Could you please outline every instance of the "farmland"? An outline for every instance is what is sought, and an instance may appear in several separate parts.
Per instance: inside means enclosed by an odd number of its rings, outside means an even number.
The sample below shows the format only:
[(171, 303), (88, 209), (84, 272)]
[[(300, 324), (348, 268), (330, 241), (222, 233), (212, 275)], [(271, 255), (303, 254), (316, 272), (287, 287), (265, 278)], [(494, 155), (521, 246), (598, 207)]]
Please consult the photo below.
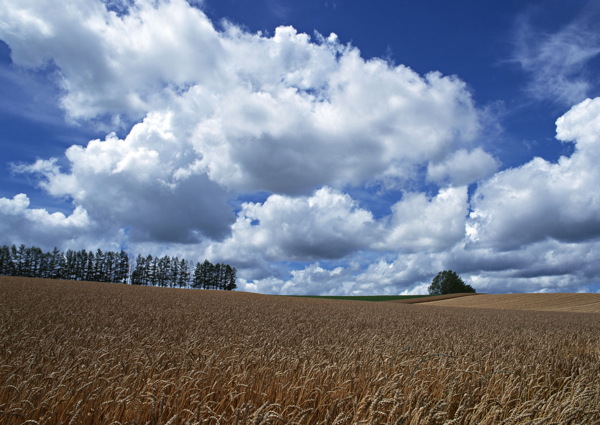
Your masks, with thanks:
[(600, 423), (600, 315), (591, 313), (546, 312), (459, 308), (385, 302), (376, 303), (272, 296), (235, 292), (142, 287), (103, 283), (73, 282), (0, 277), (0, 423), (7, 424), (335, 424), (589, 424)]
[(581, 312), (592, 313), (600, 313), (600, 294), (578, 293), (541, 293), (539, 294), (493, 294), (479, 295), (476, 297), (464, 297), (451, 299), (437, 300), (433, 300), (425, 304), (438, 306), (480, 308), (505, 309), (517, 310), (546, 311)]
[(374, 302), (391, 301), (406, 301), (419, 299), (424, 298), (428, 298), (428, 295), (410, 295), (406, 296), (396, 295), (390, 295), (368, 296), (323, 296), (303, 295), (298, 297), (312, 298), (325, 299), (331, 299), (353, 301), (370, 301)]

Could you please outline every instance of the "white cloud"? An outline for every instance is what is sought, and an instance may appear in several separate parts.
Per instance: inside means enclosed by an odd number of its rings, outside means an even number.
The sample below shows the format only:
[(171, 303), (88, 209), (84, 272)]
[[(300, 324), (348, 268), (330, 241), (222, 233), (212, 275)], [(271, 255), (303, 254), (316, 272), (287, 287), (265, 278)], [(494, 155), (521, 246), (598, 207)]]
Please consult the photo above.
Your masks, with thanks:
[(392, 67), (380, 60), (364, 61), (357, 50), (339, 45), (334, 36), (318, 44), (312, 43), (305, 34), (298, 34), (292, 27), (280, 27), (271, 39), (232, 32), (237, 38), (227, 44), (244, 65), (242, 79), (231, 91), (209, 98), (216, 103), (210, 116), (196, 125), (193, 137), (195, 147), (203, 156), (202, 162), (211, 178), (235, 190), (249, 191), (262, 190), (278, 193), (305, 194), (324, 185), (339, 187), (375, 180), (404, 182), (411, 179), (410, 167), (449, 155), (457, 146), (470, 145), (477, 133), (479, 118), (464, 84), (459, 80), (433, 73), (423, 78), (404, 66)]
[(267, 293), (286, 294), (290, 295), (301, 294), (326, 295), (398, 295), (425, 294), (432, 279), (438, 271), (443, 269), (447, 255), (442, 253), (421, 252), (410, 254), (401, 254), (392, 260), (384, 258), (355, 261), (351, 261), (342, 265), (329, 265), (322, 262), (309, 263), (305, 267), (294, 270), (286, 277), (270, 277), (254, 279), (252, 282), (242, 281), (242, 289)]
[[(227, 22), (218, 31), (202, 11), (181, 0), (151, 2), (120, 0), (105, 2), (82, 0), (50, 1), (8, 0), (0, 12), (0, 38), (9, 44), (14, 65), (27, 68), (48, 67), (61, 87), (61, 104), (70, 119), (87, 125), (102, 122), (120, 132), (133, 122), (128, 134), (71, 146), (62, 158), (41, 159), (32, 164), (15, 166), (15, 170), (39, 176), (39, 185), (52, 196), (73, 202), (71, 215), (30, 208), (26, 194), (0, 200), (0, 226), (4, 240), (19, 240), (33, 245), (90, 246), (90, 242), (125, 245), (157, 254), (167, 252), (231, 262), (240, 269), (240, 288), (272, 293), (334, 293), (357, 294), (423, 292), (437, 271), (454, 266), (474, 287), (492, 291), (506, 286), (502, 279), (531, 290), (592, 281), (598, 270), (585, 264), (597, 263), (597, 241), (600, 236), (600, 200), (595, 189), (600, 177), (600, 100), (587, 100), (556, 121), (558, 139), (575, 142), (575, 153), (554, 164), (538, 158), (522, 166), (496, 173), (499, 163), (477, 143), (485, 117), (476, 109), (465, 82), (433, 72), (422, 76), (404, 66), (394, 66), (380, 59), (364, 60), (357, 48), (342, 44), (334, 34), (327, 37), (299, 33), (292, 27), (278, 27), (273, 34), (251, 34)], [(579, 96), (577, 89), (578, 71), (597, 52), (561, 34), (527, 45), (519, 60), (550, 93), (565, 101)], [(378, 187), (389, 211), (377, 220), (368, 207), (345, 193)], [(564, 43), (572, 59), (567, 67), (559, 69), (548, 52), (557, 52)], [(264, 192), (264, 202), (246, 202), (234, 211), (238, 199), (245, 199)], [(471, 203), (466, 186), (475, 182), (479, 184)], [(541, 72), (540, 64), (547, 64), (560, 78)], [(394, 193), (403, 193), (401, 200), (391, 199)], [(432, 196), (422, 192), (425, 181)]]
[(377, 293), (394, 294), (422, 294), (427, 293), (427, 287), (433, 277), (438, 271), (443, 269), (442, 264), (443, 254), (437, 253), (420, 252), (411, 254), (400, 254), (392, 261), (382, 259), (369, 265), (365, 270), (359, 273), (356, 277), (357, 284), (355, 288), (356, 295)]
[(111, 134), (104, 140), (93, 140), (85, 147), (74, 145), (65, 152), (71, 168), (68, 172), (62, 172), (54, 160), (39, 160), (31, 165), (18, 167), (17, 171), (39, 173), (44, 179), (40, 185), (52, 195), (58, 197), (67, 196), (72, 199), (75, 205), (82, 207), (99, 223), (108, 228), (131, 228), (130, 235), (134, 241), (198, 242), (202, 236), (219, 239), (227, 234), (234, 217), (227, 203), (227, 193), (204, 175), (190, 172), (195, 166), (195, 154), (177, 136), (177, 129), (172, 126), (171, 114), (151, 114), (141, 123), (135, 126), (123, 141)]
[(105, 114), (115, 115), (122, 114), (137, 119), (175, 95), (182, 86), (199, 80), (214, 83), (219, 79), (219, 64), (215, 62), (219, 51), (219, 38), (217, 32), (201, 12), (191, 7), (183, 0), (152, 2), (136, 1), (127, 14), (120, 14), (108, 10), (101, 1), (72, 0), (56, 3), (51, 1), (21, 0), (6, 2), (1, 12), (0, 37), (10, 45), (12, 59), (16, 65), (28, 67), (39, 67), (51, 62), (58, 68), (59, 80), (65, 92), (62, 103), (69, 116), (75, 119), (83, 119)]
[(121, 115), (133, 118), (150, 117), (156, 114), (172, 113), (179, 132), (176, 146), (193, 147), (199, 167), (193, 170), (234, 191), (264, 191), (292, 194), (307, 194), (323, 186), (341, 187), (379, 180), (391, 185), (401, 185), (413, 178), (411, 170), (430, 161), (442, 162), (457, 149), (471, 147), (479, 130), (479, 116), (465, 84), (457, 78), (431, 73), (422, 77), (405, 66), (392, 66), (379, 59), (364, 61), (357, 49), (341, 44), (334, 35), (312, 39), (290, 27), (278, 27), (272, 37), (247, 33), (230, 24), (223, 32), (217, 31), (205, 15), (182, 0), (163, 1), (158, 3), (136, 2), (125, 15), (109, 11), (101, 3), (77, 0), (70, 0), (48, 8), (39, 2), (14, 2), (4, 13), (0, 35), (10, 44), (13, 61), (20, 66), (38, 66), (51, 60), (57, 68), (64, 91), (62, 104), (72, 119), (91, 119), (112, 116), (118, 123)]
[[(392, 207), (392, 215), (376, 221), (370, 212), (362, 208), (348, 195), (330, 188), (322, 188), (309, 197), (294, 198), (273, 194), (263, 203), (244, 203), (229, 238), (218, 244), (212, 244), (203, 252), (206, 257), (235, 263), (245, 269), (244, 276), (253, 281), (247, 287), (270, 293), (281, 292), (290, 294), (305, 293), (327, 293), (329, 289), (351, 295), (374, 293), (398, 293), (404, 291), (422, 291), (422, 286), (443, 263), (440, 251), (450, 248), (464, 239), (467, 208), (467, 187), (441, 189), (439, 194), (429, 200), (424, 194), (408, 194)], [(300, 270), (292, 271), (289, 279), (285, 278), (286, 270), (280, 266), (288, 261), (309, 262), (317, 260), (321, 263), (310, 263)], [(389, 263), (380, 258), (391, 252), (402, 252), (396, 261)], [(361, 263), (367, 258), (374, 263), (362, 270), (352, 258)], [(330, 264), (324, 268), (322, 261)]]
[(438, 251), (449, 248), (464, 238), (467, 209), (467, 187), (442, 189), (435, 197), (428, 199), (425, 194), (407, 193), (402, 200), (392, 206), (392, 215), (376, 221), (371, 212), (361, 207), (348, 195), (327, 187), (317, 191), (311, 196), (294, 198), (281, 195), (272, 195), (263, 203), (244, 203), (232, 228), (232, 236), (219, 244), (212, 244), (205, 252), (205, 256), (230, 261), (235, 261), (252, 267), (262, 263), (262, 267), (268, 267), (268, 262), (332, 260), (346, 258), (360, 251), (393, 252), (417, 252)]
[[(427, 292), (431, 272), (429, 268), (431, 267), (430, 258), (421, 254), (409, 256), (389, 263), (383, 260), (376, 262), (363, 269), (359, 268), (357, 264), (352, 264), (345, 266), (326, 267), (319, 262), (308, 264), (304, 268), (291, 271), (290, 276), (286, 278), (269, 277), (250, 281), (242, 281), (240, 289), (255, 292), (291, 295), (309, 294), (314, 295), (367, 295), (380, 294), (384, 295), (411, 294), (422, 294)], [(429, 269), (424, 271), (421, 267)]]
[[(466, 188), (447, 188), (429, 200), (424, 194), (409, 194), (396, 204), (388, 221), (381, 220), (378, 224), (384, 236), (374, 247), (400, 250), (394, 261), (365, 256), (366, 267), (346, 266), (329, 269), (320, 264), (316, 270), (314, 265), (288, 279), (270, 280), (270, 291), (287, 290), (299, 292), (305, 285), (314, 292), (319, 286), (314, 283), (321, 277), (329, 283), (333, 281), (344, 294), (371, 294), (375, 293), (426, 292), (427, 286), (437, 271), (449, 268), (458, 271), (466, 281), (480, 292), (537, 292), (541, 291), (568, 292), (580, 291), (598, 284), (600, 241), (600, 198), (596, 189), (600, 176), (600, 98), (583, 101), (557, 120), (557, 138), (563, 142), (574, 141), (575, 153), (554, 163), (537, 158), (520, 167), (503, 171), (480, 183), (472, 200), (466, 232), (464, 218), (467, 207)], [(262, 280), (258, 279), (254, 284), (260, 287)], [(327, 287), (324, 282), (321, 293), (325, 293)]]
[(600, 97), (593, 99), (587, 99), (574, 107), (564, 115), (558, 118), (556, 122), (557, 130), (557, 138), (564, 142), (569, 142), (574, 141), (579, 151), (586, 155), (598, 155), (600, 152), (599, 142), (600, 138)]
[(71, 240), (77, 240), (87, 246), (87, 238), (93, 226), (86, 211), (80, 207), (76, 208), (71, 215), (67, 216), (60, 212), (50, 213), (43, 209), (35, 208), (30, 208), (30, 200), (26, 194), (16, 194), (12, 199), (0, 198), (0, 233), (6, 241), (18, 241), (32, 245), (49, 247), (62, 244)]
[(232, 228), (232, 236), (221, 244), (213, 244), (207, 254), (210, 257), (225, 258), (231, 260), (243, 260), (248, 256), (271, 261), (312, 261), (318, 259), (334, 259), (341, 258), (359, 249), (367, 247), (377, 236), (375, 223), (371, 213), (359, 207), (350, 196), (329, 188), (322, 188), (311, 196), (293, 198), (280, 195), (272, 195), (263, 203), (244, 203)]
[(520, 167), (500, 172), (479, 186), (472, 201), (473, 211), (467, 228), (471, 240), (479, 245), (496, 247), (502, 249), (513, 249), (549, 238), (565, 241), (583, 241), (600, 237), (600, 196), (597, 187), (600, 177), (600, 98), (586, 100), (557, 120), (557, 137), (564, 141), (575, 141), (575, 150), (571, 157), (561, 157), (556, 164), (537, 157)]
[(456, 185), (466, 185), (489, 177), (497, 171), (499, 167), (498, 161), (479, 147), (469, 151), (462, 149), (458, 150), (451, 155), (447, 157), (442, 161), (435, 163), (429, 163), (427, 170), (427, 177), (432, 181), (442, 183), (447, 181)]
[(447, 267), (459, 270), (462, 276), (468, 279), (479, 292), (538, 292), (543, 290), (555, 292), (578, 292), (598, 283), (600, 265), (598, 254), (600, 250), (600, 242), (596, 240), (572, 243), (549, 239), (526, 245), (519, 250), (499, 251), (494, 248), (487, 248), (475, 246), (463, 247), (457, 246), (446, 254), (444, 260)]
[(398, 255), (391, 259), (363, 256), (360, 264), (352, 261), (342, 265), (335, 264), (331, 265), (322, 262), (309, 264), (289, 276), (256, 278), (252, 282), (242, 281), (241, 289), (269, 293), (300, 294), (372, 295), (377, 294), (427, 294), (427, 288), (438, 271), (448, 269), (456, 270), (466, 283), (472, 285), (479, 293), (524, 292), (575, 292), (592, 289), (598, 282), (600, 263), (598, 256), (600, 245), (598, 241), (571, 243), (549, 240), (528, 245), (520, 250), (498, 252), (492, 248), (466, 247), (459, 243), (449, 250), (437, 252), (425, 251)]
[[(479, 116), (463, 81), (434, 72), (422, 77), (404, 66), (392, 66), (381, 60), (364, 61), (356, 48), (340, 44), (336, 36), (310, 38), (291, 27), (278, 27), (272, 36), (248, 33), (230, 24), (220, 33), (203, 13), (184, 1), (132, 2), (125, 14), (126, 3), (113, 4), (110, 11), (100, 2), (70, 0), (54, 5), (28, 0), (11, 2), (1, 13), (0, 36), (9, 44), (14, 64), (33, 68), (52, 61), (57, 70), (64, 93), (61, 103), (70, 118), (80, 120), (113, 117), (143, 118), (122, 141), (114, 135), (66, 150), (67, 167), (59, 168), (57, 159), (43, 160), (16, 169), (41, 175), (41, 186), (53, 196), (71, 198), (75, 207), (84, 208), (95, 222), (112, 230), (127, 229), (132, 241), (199, 242), (203, 238), (220, 239), (226, 236), (234, 219), (228, 202), (235, 193), (262, 191), (284, 195), (309, 194), (324, 187), (338, 188), (378, 181), (395, 186), (411, 181), (414, 168), (452, 156), (455, 150), (472, 145), (479, 129)], [(314, 233), (304, 231), (305, 241), (296, 240), (296, 234), (280, 235), (273, 258), (288, 254), (295, 258), (338, 257), (365, 245), (366, 236), (356, 243), (348, 229), (322, 228), (319, 221), (305, 223), (305, 227), (315, 226)], [(281, 221), (297, 217), (283, 214), (286, 197), (274, 198), (259, 208), (266, 212), (275, 204)], [(327, 215), (335, 206), (320, 207), (321, 220), (333, 219)], [(296, 224), (290, 224), (290, 232), (298, 232)], [(353, 212), (347, 218), (359, 216), (355, 206)], [(282, 223), (272, 221), (274, 230)], [(260, 229), (271, 236), (272, 229)]]
[(462, 187), (442, 189), (434, 198), (428, 199), (424, 193), (406, 193), (402, 200), (392, 206), (392, 214), (382, 235), (382, 239), (375, 246), (380, 249), (409, 252), (447, 249), (463, 239), (465, 232), (465, 219), (468, 207), (467, 188), (463, 185)]
[(240, 290), (270, 294), (295, 295), (302, 295), (306, 294), (317, 295), (339, 295), (344, 284), (345, 277), (351, 279), (351, 277), (342, 267), (331, 270), (325, 269), (318, 263), (313, 263), (300, 270), (293, 270), (287, 280), (275, 277), (268, 277), (251, 281), (242, 280), (237, 284)]

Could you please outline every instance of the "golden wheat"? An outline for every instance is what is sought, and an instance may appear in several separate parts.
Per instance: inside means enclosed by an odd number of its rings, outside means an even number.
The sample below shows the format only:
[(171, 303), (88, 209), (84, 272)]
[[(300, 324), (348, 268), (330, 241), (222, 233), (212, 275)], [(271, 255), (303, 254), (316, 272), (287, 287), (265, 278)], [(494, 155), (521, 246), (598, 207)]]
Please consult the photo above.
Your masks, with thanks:
[(114, 284), (0, 278), (0, 423), (7, 424), (319, 424), (600, 424), (600, 315), (587, 314), (459, 309), (385, 303), (366, 303), (269, 296), (241, 293), (138, 287)]
[[(452, 307), (485, 308), (542, 311), (557, 311), (591, 313), (600, 313), (600, 293), (531, 293), (527, 294), (486, 294), (468, 297), (453, 298), (447, 297), (433, 301), (429, 298), (416, 298), (415, 300), (424, 304), (429, 305)], [(411, 299), (405, 301), (411, 301)]]

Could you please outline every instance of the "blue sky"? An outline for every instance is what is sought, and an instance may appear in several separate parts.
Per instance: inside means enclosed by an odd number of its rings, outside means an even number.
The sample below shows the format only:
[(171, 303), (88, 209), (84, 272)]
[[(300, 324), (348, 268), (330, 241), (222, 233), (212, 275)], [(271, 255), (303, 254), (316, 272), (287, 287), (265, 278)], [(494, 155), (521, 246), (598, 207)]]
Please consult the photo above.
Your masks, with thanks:
[(480, 292), (568, 292), (600, 290), (600, 76), (600, 6), (582, 1), (401, 2), (246, 0), (197, 1), (73, 0), (61, 2), (5, 0), (0, 16), (0, 242), (75, 249), (125, 249), (134, 254), (168, 255), (233, 264), (238, 270), (238, 287), (247, 291), (290, 294), (422, 294), (438, 270), (453, 269)]

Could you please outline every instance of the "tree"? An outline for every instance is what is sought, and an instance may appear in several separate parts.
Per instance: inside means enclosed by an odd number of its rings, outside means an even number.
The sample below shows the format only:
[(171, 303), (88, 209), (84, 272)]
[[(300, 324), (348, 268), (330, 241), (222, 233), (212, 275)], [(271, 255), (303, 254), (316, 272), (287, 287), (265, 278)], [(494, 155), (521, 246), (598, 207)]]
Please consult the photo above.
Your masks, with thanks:
[(235, 267), (231, 267), (230, 265), (226, 265), (226, 269), (227, 271), (226, 275), (227, 277), (227, 281), (226, 285), (224, 289), (227, 290), (233, 290), (237, 288), (236, 281), (236, 275), (237, 271)]
[(66, 273), (66, 261), (64, 256), (62, 252), (55, 246), (53, 250), (49, 255), (48, 272), (49, 273), (48, 277), (54, 279), (64, 278), (63, 274)]
[(14, 275), (15, 270), (11, 253), (11, 249), (7, 245), (3, 245), (0, 250), (0, 275)]
[(121, 250), (118, 256), (118, 265), (117, 270), (115, 274), (115, 281), (119, 283), (127, 283), (129, 272), (129, 259), (128, 255), (125, 251)]
[(156, 263), (156, 267), (155, 271), (156, 275), (156, 285), (158, 286), (165, 287), (170, 286), (171, 260), (169, 256), (165, 256), (161, 257), (155, 257)]
[(175, 287), (178, 286), (179, 282), (180, 265), (180, 261), (177, 257), (173, 257), (171, 263), (170, 277), (171, 279), (171, 287)]
[(214, 270), (214, 275), (213, 277), (214, 281), (213, 286), (214, 284), (214, 289), (222, 290), (225, 288), (225, 284), (226, 280), (225, 273), (226, 272), (225, 265), (221, 263), (219, 263), (215, 265)]
[(442, 295), (456, 293), (476, 293), (475, 289), (469, 285), (465, 284), (464, 282), (457, 273), (451, 270), (444, 270), (437, 274), (428, 288), (429, 295)]
[(157, 274), (158, 267), (158, 263), (159, 257), (153, 257), (150, 253), (146, 258), (146, 280), (145, 285), (155, 286), (157, 285), (158, 277), (158, 272)]
[(14, 244), (11, 247), (11, 253), (12, 261), (14, 266), (14, 270), (15, 276), (23, 276), (25, 249), (25, 247), (22, 243), (18, 249)]
[(135, 267), (131, 274), (131, 278), (130, 281), (132, 285), (146, 285), (146, 259), (140, 254), (138, 254), (135, 264)]
[(214, 270), (215, 266), (206, 259), (203, 263), (197, 263), (195, 269), (194, 273), (194, 277), (192, 287), (196, 288), (209, 289), (213, 289), (211, 287), (213, 283)]
[(181, 259), (179, 263), (179, 265), (177, 277), (177, 286), (182, 287), (187, 287), (189, 283), (190, 279), (190, 271), (188, 263), (185, 259)]
[(94, 257), (93, 256), (90, 262), (91, 268), (89, 275), (90, 280), (100, 282), (106, 281), (104, 273), (105, 261), (105, 253), (99, 248), (98, 248)]

